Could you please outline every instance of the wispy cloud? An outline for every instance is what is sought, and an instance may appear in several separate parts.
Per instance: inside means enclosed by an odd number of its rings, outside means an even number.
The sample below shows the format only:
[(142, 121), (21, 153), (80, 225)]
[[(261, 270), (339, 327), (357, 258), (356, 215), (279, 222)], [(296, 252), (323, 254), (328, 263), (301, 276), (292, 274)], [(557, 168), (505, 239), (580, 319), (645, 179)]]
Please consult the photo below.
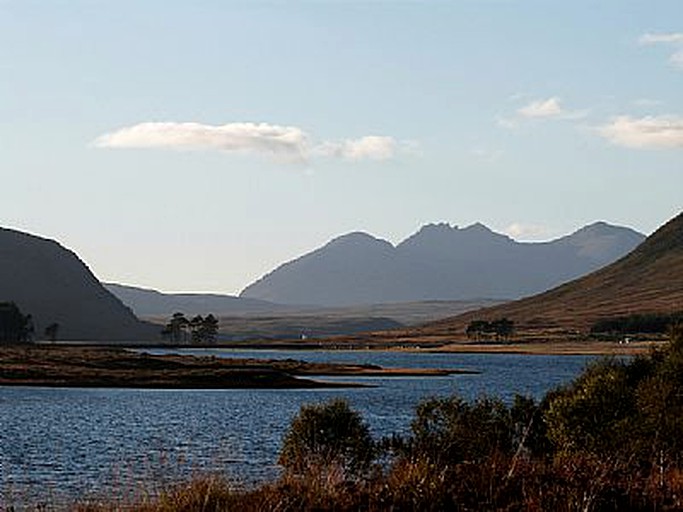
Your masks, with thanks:
[(524, 117), (533, 118), (539, 118), (558, 117), (564, 112), (557, 97), (553, 97), (545, 100), (537, 100), (517, 110), (517, 112)]
[(662, 105), (663, 103), (662, 101), (649, 98), (639, 98), (632, 102), (635, 106), (644, 108), (657, 107)]
[(221, 125), (209, 125), (192, 122), (145, 122), (115, 130), (98, 137), (94, 142), (95, 147), (120, 149), (127, 148), (193, 150), (210, 150), (267, 155), (278, 160), (293, 161), (305, 161), (314, 156), (330, 157), (356, 161), (361, 160), (387, 160), (396, 156), (406, 143), (400, 142), (389, 136), (370, 135), (355, 139), (314, 143), (312, 137), (302, 129), (294, 126), (285, 126), (262, 123), (232, 123)]
[(642, 35), (639, 39), (639, 43), (643, 45), (660, 44), (662, 43), (667, 44), (683, 44), (683, 33), (647, 33)]
[(332, 141), (324, 142), (313, 149), (314, 153), (327, 156), (339, 157), (350, 160), (361, 160), (365, 159), (378, 160), (387, 160), (393, 158), (397, 152), (398, 144), (394, 138), (386, 136), (366, 136), (358, 139), (350, 139), (336, 142)]
[(471, 150), (471, 154), (480, 160), (486, 162), (490, 163), (495, 162), (499, 160), (503, 154), (502, 150), (495, 149), (491, 149), (480, 147), (476, 147)]
[(505, 228), (504, 232), (514, 239), (519, 240), (535, 240), (547, 238), (551, 231), (545, 226), (534, 224), (528, 224), (515, 222)]
[(518, 128), (519, 124), (517, 120), (513, 118), (500, 115), (495, 118), (495, 120), (498, 127), (506, 129), (513, 129)]
[(615, 118), (610, 122), (598, 128), (598, 133), (605, 138), (617, 145), (631, 148), (644, 149), (676, 149), (683, 148), (683, 117), (675, 116), (648, 116), (640, 118), (633, 118), (629, 116), (620, 116)]
[(668, 61), (674, 66), (683, 70), (683, 33), (679, 32), (680, 33), (646, 33), (641, 36), (638, 41), (640, 45), (665, 45), (674, 47), (674, 53), (671, 54)]
[(588, 112), (584, 110), (580, 111), (579, 110), (573, 111), (566, 110), (561, 104), (560, 98), (556, 97), (551, 98), (535, 100), (523, 107), (518, 109), (517, 112), (520, 116), (527, 118), (546, 119), (552, 118), (561, 119), (579, 119), (586, 116)]
[(218, 150), (230, 152), (242, 152), (261, 153), (293, 159), (305, 159), (308, 152), (308, 136), (298, 127), (272, 125), (264, 123), (233, 123), (215, 126), (191, 122), (178, 123), (174, 122), (146, 122), (116, 130), (98, 137), (95, 141), (95, 146), (103, 148), (161, 148), (185, 150)]

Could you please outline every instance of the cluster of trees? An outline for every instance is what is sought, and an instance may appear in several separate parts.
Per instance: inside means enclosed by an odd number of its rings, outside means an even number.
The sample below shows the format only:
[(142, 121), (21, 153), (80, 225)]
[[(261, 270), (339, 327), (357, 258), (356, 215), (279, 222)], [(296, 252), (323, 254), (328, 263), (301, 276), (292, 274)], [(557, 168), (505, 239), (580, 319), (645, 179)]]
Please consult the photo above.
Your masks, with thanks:
[(173, 314), (171, 318), (161, 332), (163, 338), (175, 343), (212, 343), (216, 341), (219, 325), (218, 319), (213, 314), (209, 314), (205, 317), (197, 315), (190, 319), (186, 318), (183, 313), (179, 312)]
[(591, 334), (599, 334), (618, 335), (622, 336), (626, 334), (659, 334), (666, 333), (672, 326), (683, 322), (683, 312), (674, 312), (676, 313), (660, 314), (656, 313), (648, 314), (635, 314), (618, 317), (602, 319), (595, 322), (591, 328)]
[(510, 320), (507, 318), (502, 318), (490, 321), (477, 319), (470, 322), (466, 330), (467, 338), (473, 338), (477, 340), (486, 339), (493, 337), (497, 340), (507, 340), (514, 334), (514, 321)]
[[(604, 359), (591, 364), (574, 382), (550, 392), (539, 402), (518, 395), (511, 404), (488, 396), (469, 402), (457, 396), (427, 399), (418, 406), (409, 434), (374, 441), (361, 416), (341, 400), (301, 408), (284, 439), (279, 462), (303, 489), (295, 490), (301, 509), (314, 509), (332, 498), (337, 510), (371, 509), (414, 510), (683, 510), (683, 327), (675, 328), (670, 344), (665, 349), (631, 359)], [(332, 481), (341, 482), (341, 487), (325, 488)], [(291, 492), (288, 482), (279, 492)]]
[(0, 302), (0, 343), (15, 343), (28, 342), (32, 341), (34, 330), (33, 318), (30, 314), (24, 315), (19, 308), (14, 302)]

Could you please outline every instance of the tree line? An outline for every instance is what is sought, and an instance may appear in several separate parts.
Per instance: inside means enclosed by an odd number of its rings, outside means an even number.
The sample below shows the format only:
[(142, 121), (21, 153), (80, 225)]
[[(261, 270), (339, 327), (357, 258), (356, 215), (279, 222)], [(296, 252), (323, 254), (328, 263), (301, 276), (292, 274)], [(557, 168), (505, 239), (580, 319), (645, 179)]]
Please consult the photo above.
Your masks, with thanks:
[(213, 314), (209, 314), (204, 317), (201, 315), (197, 315), (189, 319), (181, 312), (176, 312), (172, 316), (161, 332), (163, 338), (173, 343), (214, 343), (217, 338), (219, 326), (219, 321)]
[[(35, 337), (35, 326), (33, 316), (22, 312), (15, 302), (0, 302), (0, 343), (26, 343), (33, 342)], [(45, 327), (43, 333), (44, 339), (51, 341), (56, 341), (60, 327), (60, 323), (54, 322)]]
[(478, 319), (470, 322), (466, 330), (466, 334), (468, 338), (473, 338), (479, 341), (483, 339), (488, 339), (494, 336), (496, 340), (507, 340), (514, 334), (514, 321), (510, 320), (507, 318), (500, 318), (491, 321)]
[(19, 343), (32, 341), (35, 329), (32, 316), (29, 314), (25, 315), (14, 302), (0, 302), (0, 342), (5, 343)]
[(626, 334), (659, 334), (666, 333), (671, 326), (683, 322), (683, 312), (676, 312), (672, 313), (663, 313), (637, 314), (601, 319), (595, 322), (591, 328), (591, 334), (625, 335)]

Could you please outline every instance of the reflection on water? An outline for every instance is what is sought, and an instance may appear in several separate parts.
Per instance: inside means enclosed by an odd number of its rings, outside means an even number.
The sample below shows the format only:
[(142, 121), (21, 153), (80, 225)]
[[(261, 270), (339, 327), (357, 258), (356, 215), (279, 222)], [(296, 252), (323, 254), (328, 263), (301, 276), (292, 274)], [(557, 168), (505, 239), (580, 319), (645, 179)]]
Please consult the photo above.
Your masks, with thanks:
[(285, 429), (302, 404), (343, 396), (362, 414), (376, 436), (407, 431), (416, 404), (423, 398), (458, 393), (469, 398), (491, 393), (509, 400), (516, 392), (538, 397), (550, 388), (569, 380), (584, 367), (589, 356), (530, 356), (495, 354), (414, 354), (382, 352), (319, 352), (194, 350), (189, 352), (229, 357), (289, 358), (319, 361), (364, 363), (400, 367), (468, 368), (482, 371), (477, 375), (456, 375), (432, 378), (338, 378), (334, 380), (368, 381), (377, 387), (324, 390), (175, 390), (0, 388), (0, 503), (12, 496), (14, 501), (33, 500), (41, 496), (56, 502), (64, 497), (106, 492), (126, 493), (136, 491), (136, 482), (152, 482), (160, 487), (198, 471), (216, 471), (233, 476), (248, 484), (275, 477), (277, 452)]

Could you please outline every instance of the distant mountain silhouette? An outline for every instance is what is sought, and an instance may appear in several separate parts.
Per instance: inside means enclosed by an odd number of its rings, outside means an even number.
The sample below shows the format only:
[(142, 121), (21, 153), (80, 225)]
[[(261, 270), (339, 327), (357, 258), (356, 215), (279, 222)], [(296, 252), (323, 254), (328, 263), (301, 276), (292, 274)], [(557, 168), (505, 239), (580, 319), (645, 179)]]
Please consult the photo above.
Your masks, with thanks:
[(243, 298), (228, 295), (195, 293), (163, 293), (156, 290), (111, 283), (103, 283), (105, 288), (117, 297), (137, 315), (141, 317), (169, 316), (176, 312), (182, 312), (187, 315), (206, 314), (211, 313), (217, 316), (268, 314), (287, 311), (293, 308), (287, 306), (270, 303), (262, 300)]
[[(492, 319), (504, 317), (514, 320), (518, 328), (531, 331), (574, 330), (586, 331), (599, 319), (646, 313), (666, 313), (683, 311), (683, 212), (656, 231), (627, 256), (595, 272), (541, 294), (429, 324), (417, 330), (416, 335), (462, 335), (468, 323), (474, 319)], [(594, 250), (592, 243), (590, 250)]]
[(115, 297), (104, 288), (81, 260), (72, 252), (53, 241), (13, 230), (0, 228), (0, 301), (14, 301), (24, 314), (31, 314), (36, 328), (36, 338), (42, 338), (46, 327), (54, 323), (59, 324), (57, 339), (64, 340), (120, 341), (150, 340), (158, 338), (158, 327), (143, 323)]
[(597, 222), (559, 239), (541, 243), (522, 243), (495, 232), (478, 223), (462, 229), (444, 223), (427, 225), (396, 246), (364, 233), (352, 233), (336, 238), (323, 247), (281, 266), (249, 286), (241, 293), (241, 297), (264, 300), (285, 304), (303, 304), (323, 306), (345, 306), (363, 304), (434, 300), (469, 300), (479, 298), (514, 299), (542, 291), (585, 274), (612, 262), (632, 250), (644, 239), (643, 235), (631, 229)]

